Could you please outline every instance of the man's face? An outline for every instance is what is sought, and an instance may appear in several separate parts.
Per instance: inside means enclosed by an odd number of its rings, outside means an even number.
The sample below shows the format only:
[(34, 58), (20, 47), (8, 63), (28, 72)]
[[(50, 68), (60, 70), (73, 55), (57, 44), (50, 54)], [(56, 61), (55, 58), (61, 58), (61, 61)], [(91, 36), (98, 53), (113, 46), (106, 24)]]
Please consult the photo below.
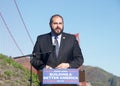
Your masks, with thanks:
[(64, 27), (62, 18), (58, 16), (54, 16), (56, 17), (53, 17), (52, 21), (51, 26), (52, 31), (57, 35), (61, 34), (63, 31), (63, 27)]

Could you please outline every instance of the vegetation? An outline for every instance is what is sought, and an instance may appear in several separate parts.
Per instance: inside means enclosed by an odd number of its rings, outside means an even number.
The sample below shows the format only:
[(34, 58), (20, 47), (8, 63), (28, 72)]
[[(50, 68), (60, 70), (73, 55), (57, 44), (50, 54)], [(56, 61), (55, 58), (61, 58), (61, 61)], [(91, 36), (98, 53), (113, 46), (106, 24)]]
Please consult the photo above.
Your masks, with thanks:
[[(16, 62), (11, 58), (8, 58), (7, 56), (0, 54), (0, 86), (30, 86), (29, 77), (30, 79), (30, 74), (29, 70), (26, 69), (22, 66)], [(32, 75), (32, 79), (33, 83), (32, 81), (33, 86), (39, 86), (38, 83), (39, 85), (39, 81), (38, 81), (36, 76), (38, 76), (34, 74)]]
[[(7, 56), (0, 54), (0, 86), (30, 86), (29, 77), (30, 79), (30, 74), (29, 70), (26, 69), (16, 62), (11, 58), (10, 57), (8, 58)], [(93, 86), (120, 86), (120, 77), (118, 77), (112, 74), (107, 72), (104, 70), (97, 67), (85, 66), (83, 66), (83, 68), (85, 71), (86, 81), (90, 82), (92, 85)], [(37, 75), (33, 74), (32, 77), (33, 85), (31, 86), (39, 86), (39, 81), (37, 77)]]
[(106, 71), (102, 69), (97, 67), (85, 66), (84, 65), (84, 69), (86, 74), (85, 73), (86, 77), (86, 81), (91, 82), (92, 86), (120, 86), (120, 77), (118, 77), (110, 73), (109, 73)]

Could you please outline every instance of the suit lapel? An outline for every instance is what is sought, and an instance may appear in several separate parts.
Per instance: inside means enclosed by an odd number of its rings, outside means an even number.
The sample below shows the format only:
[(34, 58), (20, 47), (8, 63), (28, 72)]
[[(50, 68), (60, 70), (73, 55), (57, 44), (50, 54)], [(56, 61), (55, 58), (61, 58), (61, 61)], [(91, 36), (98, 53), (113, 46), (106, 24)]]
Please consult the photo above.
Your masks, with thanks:
[(61, 59), (63, 54), (61, 53), (63, 53), (62, 50), (63, 50), (65, 46), (64, 47), (66, 37), (64, 33), (63, 33), (61, 37), (61, 41), (59, 50), (58, 59), (60, 60)]
[(51, 52), (53, 49), (52, 41), (51, 34), (50, 32), (47, 37), (48, 43), (47, 43), (49, 47), (48, 47)]

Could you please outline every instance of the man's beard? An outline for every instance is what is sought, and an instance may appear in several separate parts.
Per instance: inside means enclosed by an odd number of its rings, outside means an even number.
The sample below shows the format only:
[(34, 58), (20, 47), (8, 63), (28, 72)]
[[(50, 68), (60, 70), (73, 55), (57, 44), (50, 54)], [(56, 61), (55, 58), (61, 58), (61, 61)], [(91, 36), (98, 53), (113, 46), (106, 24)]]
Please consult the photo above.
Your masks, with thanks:
[(61, 29), (58, 27), (55, 29), (60, 29), (60, 32), (59, 33), (55, 32), (56, 31), (51, 28), (52, 32), (57, 36), (61, 34), (61, 32), (62, 34), (64, 29), (65, 28)]

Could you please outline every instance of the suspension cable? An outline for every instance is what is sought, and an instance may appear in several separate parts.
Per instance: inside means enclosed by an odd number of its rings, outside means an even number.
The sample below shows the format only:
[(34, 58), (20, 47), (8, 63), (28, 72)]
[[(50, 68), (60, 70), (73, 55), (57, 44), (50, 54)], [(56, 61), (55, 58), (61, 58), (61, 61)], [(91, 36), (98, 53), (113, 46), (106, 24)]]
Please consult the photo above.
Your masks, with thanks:
[(22, 55), (24, 55), (22, 51), (18, 45), (16, 41), (11, 32), (6, 22), (1, 13), (0, 11), (0, 15), (3, 22), (6, 28), (12, 39), (18, 49)]
[(30, 35), (28, 30), (24, 21), (21, 13), (16, 2), (16, 0), (14, 0), (14, 2), (18, 12), (21, 19), (26, 31), (29, 38), (32, 44), (34, 45), (33, 41)]

